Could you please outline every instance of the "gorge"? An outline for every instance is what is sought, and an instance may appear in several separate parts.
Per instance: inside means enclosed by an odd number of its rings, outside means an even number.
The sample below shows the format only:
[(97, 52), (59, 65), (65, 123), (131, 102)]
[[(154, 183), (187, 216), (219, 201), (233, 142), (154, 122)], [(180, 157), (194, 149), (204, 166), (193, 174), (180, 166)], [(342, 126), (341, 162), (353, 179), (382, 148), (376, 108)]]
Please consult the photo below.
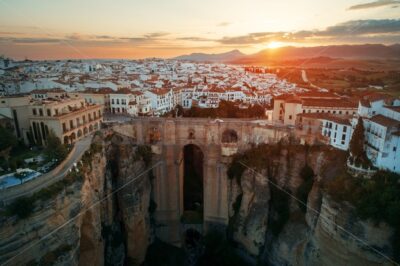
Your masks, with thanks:
[[(383, 222), (377, 223), (357, 217), (353, 204), (332, 197), (325, 188), (343, 171), (347, 157), (345, 153), (317, 143), (310, 145), (299, 142), (290, 131), (254, 122), (164, 119), (150, 119), (121, 124), (110, 124), (94, 135), (91, 146), (75, 169), (59, 184), (40, 191), (31, 196), (32, 212), (26, 218), (2, 212), (0, 222), (0, 265), (159, 265), (160, 261), (165, 265), (315, 265), (394, 265), (386, 257), (392, 258), (400, 251), (392, 244), (396, 229)], [(305, 207), (291, 195), (305, 202)]]

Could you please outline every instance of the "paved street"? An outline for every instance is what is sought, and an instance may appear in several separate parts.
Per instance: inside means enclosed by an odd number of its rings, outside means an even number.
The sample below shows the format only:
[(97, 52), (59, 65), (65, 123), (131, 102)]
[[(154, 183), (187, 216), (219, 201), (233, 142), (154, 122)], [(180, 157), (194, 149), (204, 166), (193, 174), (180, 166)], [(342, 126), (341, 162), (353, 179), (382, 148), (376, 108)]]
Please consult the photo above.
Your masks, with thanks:
[(63, 167), (55, 169), (29, 182), (27, 182), (19, 186), (13, 187), (2, 191), (3, 196), (0, 196), (0, 200), (5, 202), (9, 202), (18, 197), (29, 196), (41, 189), (51, 185), (64, 178), (73, 165), (75, 163), (80, 160), (81, 157), (84, 153), (90, 146), (92, 138), (92, 134), (75, 143), (75, 148), (72, 153), (68, 158)]

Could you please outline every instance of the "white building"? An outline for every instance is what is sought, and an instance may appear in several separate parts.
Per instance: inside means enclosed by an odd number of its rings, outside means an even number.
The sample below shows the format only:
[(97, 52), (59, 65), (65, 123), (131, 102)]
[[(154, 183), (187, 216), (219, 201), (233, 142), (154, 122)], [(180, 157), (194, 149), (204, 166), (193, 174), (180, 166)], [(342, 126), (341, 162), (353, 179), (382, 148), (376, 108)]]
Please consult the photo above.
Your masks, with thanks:
[(145, 96), (149, 98), (151, 103), (151, 106), (155, 114), (158, 115), (163, 114), (170, 111), (174, 108), (173, 101), (173, 93), (171, 89), (152, 89), (154, 90), (149, 90), (145, 91)]
[(129, 107), (130, 103), (135, 102), (136, 98), (134, 94), (129, 89), (123, 88), (125, 89), (120, 89), (114, 93), (110, 93), (110, 103), (111, 113), (116, 114), (126, 114), (128, 113), (128, 109), (134, 113), (131, 107)]
[(322, 119), (322, 135), (329, 138), (329, 144), (334, 147), (338, 149), (344, 150), (348, 150), (353, 131), (353, 129), (349, 119), (336, 117), (332, 116), (327, 117)]

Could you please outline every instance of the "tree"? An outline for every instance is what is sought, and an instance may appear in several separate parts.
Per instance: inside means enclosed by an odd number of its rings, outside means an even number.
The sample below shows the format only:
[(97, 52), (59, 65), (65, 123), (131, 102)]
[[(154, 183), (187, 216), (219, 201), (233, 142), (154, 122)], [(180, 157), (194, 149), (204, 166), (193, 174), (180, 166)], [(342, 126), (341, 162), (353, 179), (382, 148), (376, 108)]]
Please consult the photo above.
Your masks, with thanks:
[(364, 148), (364, 144), (365, 140), (364, 131), (363, 119), (359, 116), (358, 122), (352, 136), (350, 143), (350, 152), (352, 157), (357, 161), (366, 159), (366, 156)]
[(175, 117), (178, 117), (183, 116), (184, 112), (184, 110), (182, 106), (178, 104), (179, 105), (176, 105), (174, 110), (175, 114), (174, 113)]
[(24, 179), (28, 178), (27, 177), (26, 173), (22, 172), (20, 173), (15, 173), (14, 176), (15, 177), (20, 180), (21, 184), (23, 183)]
[(16, 136), (13, 133), (11, 129), (1, 126), (0, 127), (0, 150), (2, 150), (6, 149), (10, 147), (15, 147), (18, 143)]
[(67, 151), (66, 147), (62, 144), (59, 138), (55, 135), (53, 131), (50, 131), (47, 137), (47, 145), (45, 151), (44, 151), (47, 157), (53, 159), (57, 159), (58, 161), (62, 160), (66, 157), (68, 152)]

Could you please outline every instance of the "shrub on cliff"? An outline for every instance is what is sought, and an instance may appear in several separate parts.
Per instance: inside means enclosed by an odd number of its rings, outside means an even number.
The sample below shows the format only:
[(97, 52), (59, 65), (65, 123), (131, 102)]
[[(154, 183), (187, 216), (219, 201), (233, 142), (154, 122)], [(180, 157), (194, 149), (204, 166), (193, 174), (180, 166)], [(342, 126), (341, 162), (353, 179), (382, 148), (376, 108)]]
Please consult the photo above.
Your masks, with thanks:
[(7, 212), (8, 216), (12, 216), (16, 215), (19, 219), (23, 219), (28, 217), (32, 214), (34, 207), (34, 203), (30, 198), (22, 197), (17, 199), (13, 202), (13, 203), (8, 206), (7, 205), (7, 209), (6, 214)]

